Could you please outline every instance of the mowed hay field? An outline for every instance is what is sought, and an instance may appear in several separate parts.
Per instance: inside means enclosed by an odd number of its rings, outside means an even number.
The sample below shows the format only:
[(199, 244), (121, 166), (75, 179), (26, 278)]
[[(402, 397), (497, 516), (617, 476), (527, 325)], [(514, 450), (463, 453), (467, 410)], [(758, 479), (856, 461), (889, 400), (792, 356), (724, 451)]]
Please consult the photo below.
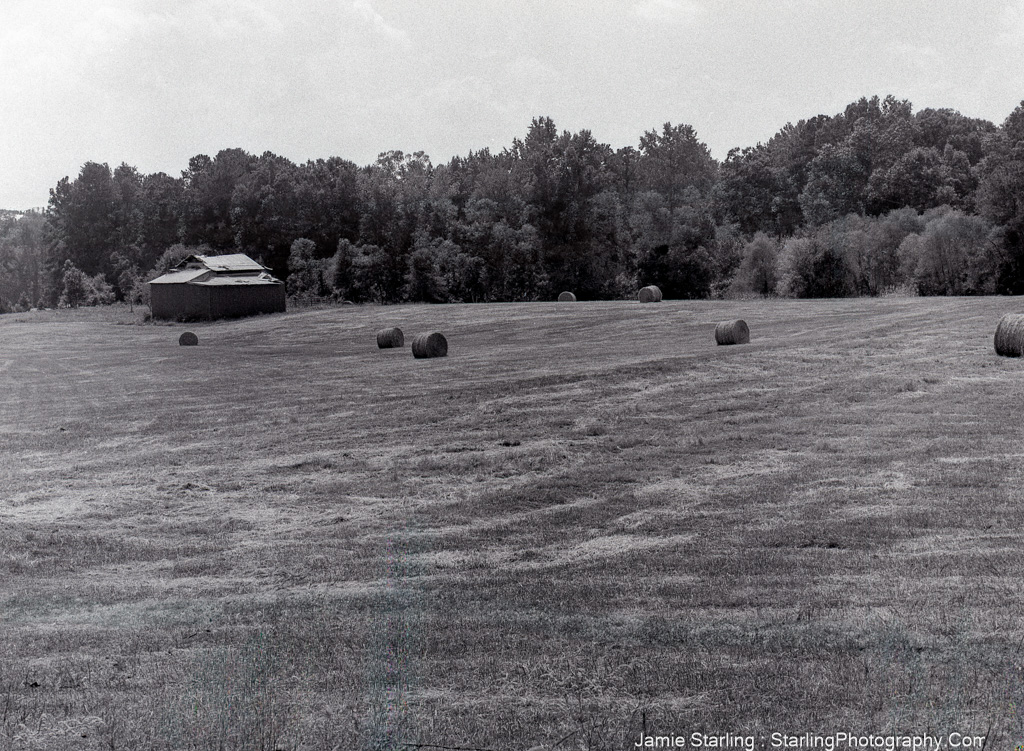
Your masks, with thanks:
[[(995, 356), (992, 336), (1002, 314), (1024, 309), (1015, 298), (866, 300), (340, 307), (211, 324), (126, 325), (52, 313), (0, 315), (0, 749), (391, 749), (417, 744), (495, 749), (624, 749), (647, 734), (876, 732), (989, 735), (986, 749), (1011, 748), (1024, 737), (1024, 543), (1021, 508), (1024, 497), (1024, 361)], [(374, 332), (389, 326), (447, 337), (448, 357), (416, 361), (408, 349), (378, 350)], [(741, 317), (751, 326), (749, 345), (715, 346), (715, 323)], [(177, 345), (185, 329), (198, 333), (199, 347)]]

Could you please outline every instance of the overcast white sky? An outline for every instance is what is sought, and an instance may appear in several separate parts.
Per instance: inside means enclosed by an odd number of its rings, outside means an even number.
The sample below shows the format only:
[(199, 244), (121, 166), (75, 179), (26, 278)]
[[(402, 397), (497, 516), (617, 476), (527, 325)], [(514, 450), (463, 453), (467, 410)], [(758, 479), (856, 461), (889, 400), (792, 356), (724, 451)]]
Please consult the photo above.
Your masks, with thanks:
[(0, 209), (45, 206), (50, 188), (90, 160), (178, 176), (192, 155), (238, 146), (256, 154), (269, 150), (297, 161), (338, 155), (366, 165), (382, 150), (426, 151), (436, 164), (485, 146), (498, 150), (524, 134), (533, 116), (548, 115), (564, 130), (590, 129), (597, 139), (617, 147), (637, 144), (642, 133), (667, 122), (692, 124), (719, 160), (732, 148), (766, 140), (787, 122), (838, 111), (861, 96), (892, 94), (923, 107), (947, 107), (1000, 124), (1024, 97), (1024, 0), (406, 0), (0, 0)]

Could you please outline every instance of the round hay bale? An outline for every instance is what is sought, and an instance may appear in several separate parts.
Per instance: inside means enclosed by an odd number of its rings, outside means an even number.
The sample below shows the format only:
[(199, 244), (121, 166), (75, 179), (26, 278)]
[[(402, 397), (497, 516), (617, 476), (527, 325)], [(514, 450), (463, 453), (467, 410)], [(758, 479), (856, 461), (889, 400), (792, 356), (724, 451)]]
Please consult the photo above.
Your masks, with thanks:
[(558, 302), (576, 302), (577, 299), (573, 292), (565, 291), (560, 293), (558, 297)]
[(421, 334), (414, 337), (411, 346), (412, 352), (415, 358), (423, 358), (446, 357), (448, 348), (446, 339), (440, 332), (434, 332), (429, 334)]
[(748, 325), (741, 319), (730, 321), (726, 321), (718, 323), (715, 330), (715, 338), (718, 345), (722, 345), (743, 344), (748, 343), (750, 338)]
[(638, 298), (641, 303), (657, 302), (661, 302), (663, 298), (661, 290), (656, 285), (650, 285), (639, 289)]
[(997, 327), (994, 338), (994, 345), (996, 353), (1001, 356), (1018, 357), (1024, 355), (1024, 314), (1007, 314), (1002, 317)]
[(183, 332), (179, 338), (179, 346), (196, 346), (199, 342), (197, 335), (192, 332)]
[(404, 347), (404, 336), (401, 329), (396, 327), (381, 329), (376, 333), (377, 343), (378, 347), (382, 349), (389, 348), (399, 348)]

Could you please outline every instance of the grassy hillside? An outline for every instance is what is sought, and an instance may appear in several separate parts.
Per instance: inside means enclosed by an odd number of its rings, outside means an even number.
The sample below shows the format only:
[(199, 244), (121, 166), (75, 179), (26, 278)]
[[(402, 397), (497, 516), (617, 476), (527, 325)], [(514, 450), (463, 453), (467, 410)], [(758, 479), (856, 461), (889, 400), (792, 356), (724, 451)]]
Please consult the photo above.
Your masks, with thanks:
[[(991, 298), (347, 307), (201, 325), (125, 325), (45, 313), (0, 316), (0, 748), (370, 749), (417, 743), (495, 749), (623, 749), (647, 733), (896, 732), (990, 734), (986, 748), (1011, 748), (1023, 739), (1024, 595), (1021, 523), (1024, 362), (994, 356), (991, 340), (1001, 314), (1022, 309), (1017, 300)], [(377, 350), (374, 331), (397, 324), (407, 335), (442, 330), (450, 343), (446, 359), (416, 361), (408, 350)], [(750, 345), (715, 347), (714, 324), (740, 316), (751, 326)], [(196, 331), (199, 347), (178, 347), (179, 333)]]

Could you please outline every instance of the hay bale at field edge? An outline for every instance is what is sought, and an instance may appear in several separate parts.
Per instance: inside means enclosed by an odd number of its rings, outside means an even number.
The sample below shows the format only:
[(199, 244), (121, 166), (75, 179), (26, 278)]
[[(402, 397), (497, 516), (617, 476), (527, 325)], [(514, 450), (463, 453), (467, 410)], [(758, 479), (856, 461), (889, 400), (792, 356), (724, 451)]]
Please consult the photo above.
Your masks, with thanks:
[(656, 285), (650, 285), (639, 289), (638, 298), (641, 303), (661, 302), (663, 298), (661, 290)]
[(1021, 357), (1024, 353), (1024, 314), (1006, 314), (1000, 320), (994, 336), (994, 345), (996, 353), (1001, 356), (1014, 357)]
[(397, 327), (391, 327), (380, 330), (376, 333), (377, 344), (379, 348), (383, 349), (388, 348), (400, 348), (404, 347), (404, 335), (401, 329)]
[(573, 292), (565, 291), (560, 293), (558, 297), (558, 302), (575, 302), (578, 300)]
[(183, 332), (179, 338), (179, 346), (196, 346), (199, 342), (197, 335), (192, 332)]
[(428, 334), (422, 334), (418, 335), (413, 338), (411, 347), (414, 358), (423, 358), (446, 357), (448, 348), (447, 341), (445, 337), (439, 332), (433, 332)]
[(741, 319), (719, 322), (715, 330), (715, 337), (717, 345), (727, 345), (748, 343), (750, 339), (749, 328), (745, 321)]

